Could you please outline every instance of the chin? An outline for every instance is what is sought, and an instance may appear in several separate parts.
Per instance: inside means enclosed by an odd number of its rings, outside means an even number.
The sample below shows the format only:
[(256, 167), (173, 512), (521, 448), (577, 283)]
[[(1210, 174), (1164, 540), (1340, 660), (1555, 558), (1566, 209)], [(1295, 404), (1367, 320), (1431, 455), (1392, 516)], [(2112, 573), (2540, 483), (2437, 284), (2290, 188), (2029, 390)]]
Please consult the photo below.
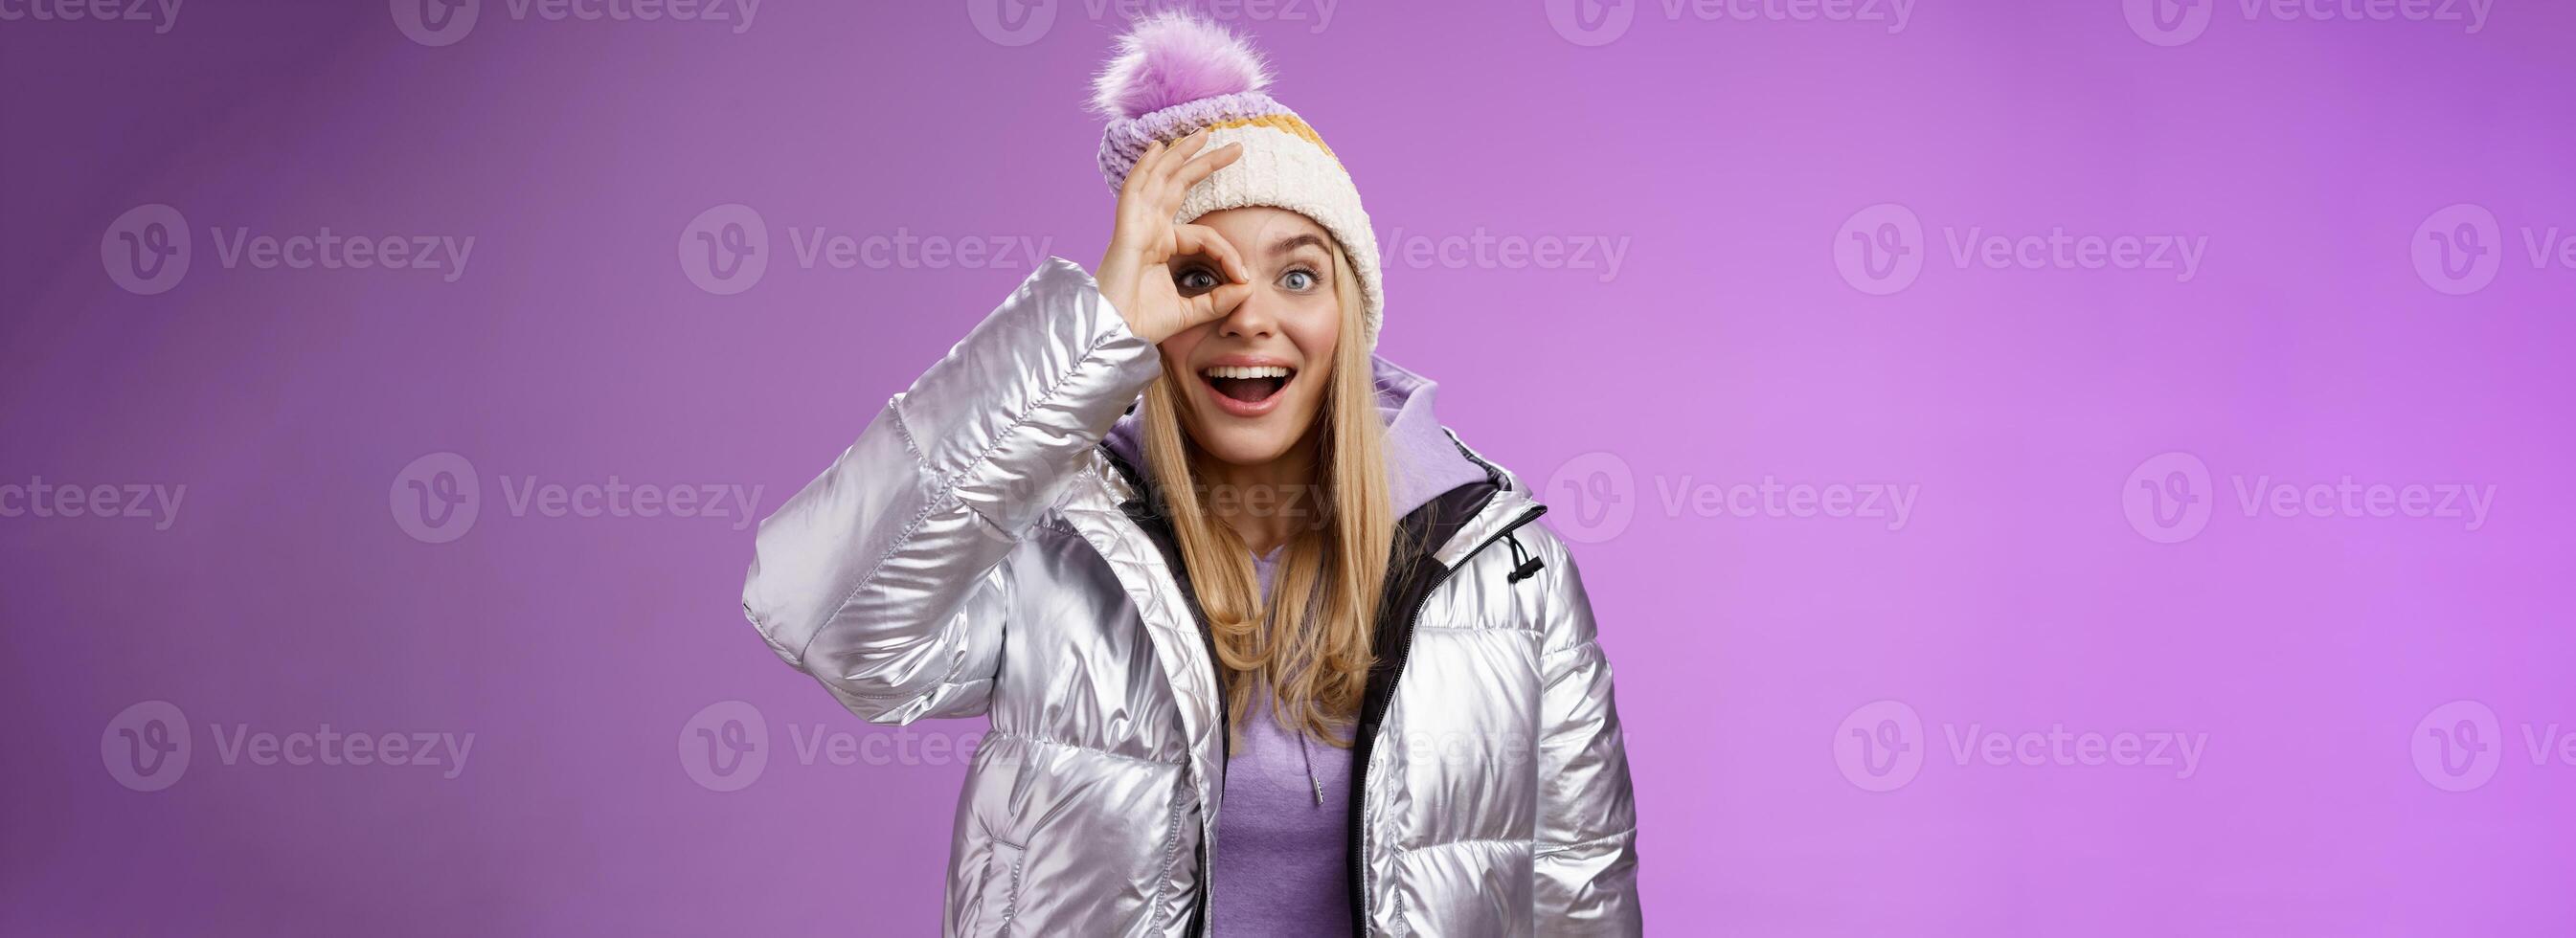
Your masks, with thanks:
[[(1269, 463), (1288, 453), (1304, 434), (1287, 430), (1291, 420), (1264, 420), (1259, 423), (1276, 423), (1280, 426), (1226, 426), (1245, 422), (1223, 417), (1210, 421), (1203, 420), (1189, 429), (1192, 441), (1202, 453), (1218, 461), (1235, 466), (1256, 466)], [(1314, 416), (1310, 413), (1302, 423), (1311, 424)], [(1273, 416), (1284, 418), (1290, 415), (1279, 414)]]

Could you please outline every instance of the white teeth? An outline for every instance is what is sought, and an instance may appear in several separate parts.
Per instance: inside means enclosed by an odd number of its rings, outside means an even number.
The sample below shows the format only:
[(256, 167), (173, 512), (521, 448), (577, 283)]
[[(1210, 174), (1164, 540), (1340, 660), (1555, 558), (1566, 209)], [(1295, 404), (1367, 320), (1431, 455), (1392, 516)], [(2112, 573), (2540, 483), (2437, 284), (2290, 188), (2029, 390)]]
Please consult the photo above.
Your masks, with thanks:
[(1288, 378), (1292, 370), (1281, 366), (1218, 366), (1207, 369), (1202, 373), (1211, 378), (1237, 379), (1260, 378)]

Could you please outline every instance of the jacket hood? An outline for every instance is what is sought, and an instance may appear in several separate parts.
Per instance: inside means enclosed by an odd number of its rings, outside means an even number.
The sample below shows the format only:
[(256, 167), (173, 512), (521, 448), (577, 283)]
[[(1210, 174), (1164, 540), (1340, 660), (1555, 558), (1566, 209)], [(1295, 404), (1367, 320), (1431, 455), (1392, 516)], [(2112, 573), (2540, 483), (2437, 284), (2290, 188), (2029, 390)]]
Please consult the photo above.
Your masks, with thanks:
[[(1455, 488), (1489, 479), (1486, 469), (1467, 458), (1433, 413), (1438, 383), (1380, 357), (1371, 356), (1379, 410), (1387, 425), (1386, 441), (1391, 509), (1400, 518)], [(1140, 409), (1132, 408), (1114, 424), (1104, 443), (1122, 459), (1145, 474), (1151, 471), (1144, 459)]]

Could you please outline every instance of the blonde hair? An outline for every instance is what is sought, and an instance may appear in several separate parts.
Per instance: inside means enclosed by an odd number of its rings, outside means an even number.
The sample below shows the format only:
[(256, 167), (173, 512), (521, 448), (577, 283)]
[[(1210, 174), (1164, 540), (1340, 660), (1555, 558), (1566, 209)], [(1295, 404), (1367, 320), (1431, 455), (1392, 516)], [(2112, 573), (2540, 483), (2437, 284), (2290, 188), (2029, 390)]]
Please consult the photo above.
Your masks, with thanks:
[(1185, 369), (1168, 367), (1147, 391), (1142, 414), (1146, 458), (1192, 585), (1209, 624), (1235, 733), (1239, 734), (1257, 686), (1267, 686), (1277, 724), (1330, 744), (1346, 747), (1343, 731), (1355, 722), (1373, 658), (1372, 638), (1395, 530), (1386, 469), (1383, 417), (1379, 413), (1370, 353), (1364, 346), (1365, 308), (1348, 257), (1337, 244), (1332, 249), (1333, 284), (1341, 315), (1340, 337), (1332, 354), (1333, 369), (1316, 422), (1320, 435), (1316, 462), (1321, 498), (1297, 501), (1323, 513), (1317, 522), (1292, 535), (1282, 550), (1269, 603), (1264, 602), (1248, 544), (1201, 503), (1200, 450), (1185, 437), (1178, 415)]

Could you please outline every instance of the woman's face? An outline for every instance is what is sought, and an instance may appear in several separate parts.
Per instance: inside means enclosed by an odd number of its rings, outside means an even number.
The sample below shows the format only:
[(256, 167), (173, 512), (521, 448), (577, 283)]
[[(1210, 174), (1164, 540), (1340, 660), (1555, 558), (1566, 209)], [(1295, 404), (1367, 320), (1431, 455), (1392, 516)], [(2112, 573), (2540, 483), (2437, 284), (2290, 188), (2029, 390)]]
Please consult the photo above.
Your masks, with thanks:
[[(1235, 249), (1252, 279), (1250, 296), (1223, 318), (1174, 334), (1159, 345), (1167, 365), (1182, 383), (1180, 418), (1186, 434), (1207, 454), (1230, 465), (1255, 466), (1275, 460), (1296, 446), (1316, 421), (1330, 379), (1342, 318), (1328, 232), (1305, 216), (1278, 208), (1250, 207), (1213, 212), (1195, 221), (1216, 231)], [(1173, 257), (1170, 267), (1184, 297), (1206, 292), (1226, 281), (1221, 267), (1206, 256)]]

